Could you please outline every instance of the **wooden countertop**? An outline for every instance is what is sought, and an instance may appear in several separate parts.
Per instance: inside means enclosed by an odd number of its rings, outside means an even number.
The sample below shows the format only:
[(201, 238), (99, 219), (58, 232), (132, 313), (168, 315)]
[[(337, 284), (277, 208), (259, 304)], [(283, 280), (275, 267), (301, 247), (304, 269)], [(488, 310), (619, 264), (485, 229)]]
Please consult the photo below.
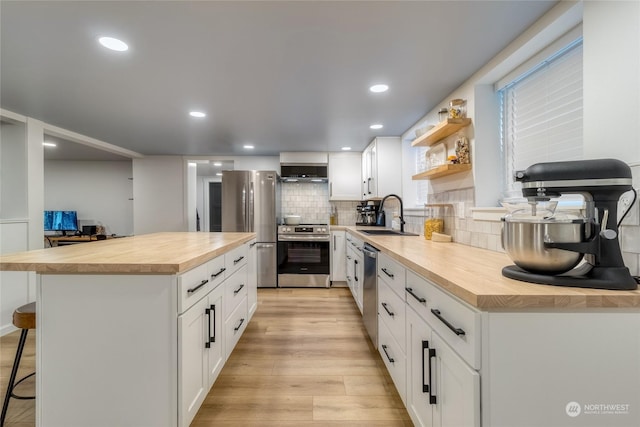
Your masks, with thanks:
[(423, 237), (375, 236), (366, 235), (357, 231), (356, 227), (347, 227), (348, 232), (371, 244), (383, 252), (434, 283), (473, 306), (482, 309), (515, 309), (568, 308), (572, 309), (591, 308), (640, 308), (640, 290), (628, 291), (603, 290), (534, 284), (514, 280), (502, 276), (501, 271), (504, 266), (513, 264), (506, 254), (455, 243), (442, 243), (427, 241)]
[(42, 249), (0, 256), (0, 270), (19, 271), (34, 271), (38, 273), (119, 274), (173, 274), (186, 271), (241, 245), (255, 237), (255, 233), (164, 232), (66, 246)]

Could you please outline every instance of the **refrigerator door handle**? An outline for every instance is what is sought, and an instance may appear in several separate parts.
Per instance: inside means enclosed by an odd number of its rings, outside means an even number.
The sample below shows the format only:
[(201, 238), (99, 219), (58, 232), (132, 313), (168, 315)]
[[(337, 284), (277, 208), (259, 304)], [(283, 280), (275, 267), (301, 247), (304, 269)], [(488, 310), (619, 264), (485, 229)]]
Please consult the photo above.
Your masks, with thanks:
[(254, 232), (254, 200), (255, 202), (254, 195), (255, 197), (254, 188), (254, 183), (252, 180), (249, 184), (249, 191), (248, 214), (248, 223), (246, 229), (250, 232)]

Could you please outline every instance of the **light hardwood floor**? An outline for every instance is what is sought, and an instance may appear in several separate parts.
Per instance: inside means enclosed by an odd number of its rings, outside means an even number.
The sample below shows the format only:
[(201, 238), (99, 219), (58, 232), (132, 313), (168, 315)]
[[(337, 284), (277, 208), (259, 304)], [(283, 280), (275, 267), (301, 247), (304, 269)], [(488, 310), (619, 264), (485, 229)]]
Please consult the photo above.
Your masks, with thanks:
[[(237, 427), (372, 426), (413, 426), (379, 355), (367, 337), (360, 314), (347, 287), (326, 289), (259, 289), (258, 309), (210, 392), (191, 427)], [(6, 427), (30, 427), (35, 425), (35, 402), (11, 400)], [(2, 397), (5, 391), (18, 337), (17, 331), (0, 339), (2, 360), (1, 373)], [(34, 339), (35, 334), (32, 330), (23, 358), (22, 375), (33, 371), (35, 350)], [(32, 380), (24, 386), (24, 394), (33, 392), (34, 384)]]

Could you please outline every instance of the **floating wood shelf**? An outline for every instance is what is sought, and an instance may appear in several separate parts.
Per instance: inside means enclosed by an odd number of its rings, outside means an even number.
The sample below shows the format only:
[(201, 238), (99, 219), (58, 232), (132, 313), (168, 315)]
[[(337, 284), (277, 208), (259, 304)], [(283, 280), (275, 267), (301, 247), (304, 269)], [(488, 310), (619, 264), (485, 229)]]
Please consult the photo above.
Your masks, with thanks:
[(446, 164), (440, 166), (418, 174), (412, 176), (412, 180), (425, 180), (437, 178), (457, 173), (468, 171), (472, 168), (471, 164)]
[(448, 119), (439, 123), (433, 128), (424, 134), (417, 138), (412, 143), (412, 147), (425, 146), (430, 146), (443, 139), (453, 134), (459, 130), (471, 124), (471, 118), (460, 118), (458, 119)]

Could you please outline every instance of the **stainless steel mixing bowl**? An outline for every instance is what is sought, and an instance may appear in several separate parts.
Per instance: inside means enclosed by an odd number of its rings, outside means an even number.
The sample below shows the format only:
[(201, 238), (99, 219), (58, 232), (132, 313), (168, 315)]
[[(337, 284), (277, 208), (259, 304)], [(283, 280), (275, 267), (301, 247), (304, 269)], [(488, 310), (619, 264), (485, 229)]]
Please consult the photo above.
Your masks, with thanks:
[(559, 274), (570, 270), (578, 264), (582, 258), (584, 254), (560, 249), (548, 249), (544, 247), (544, 242), (580, 242), (584, 240), (585, 220), (576, 219), (568, 221), (557, 221), (553, 219), (523, 220), (503, 218), (502, 239), (502, 245), (508, 255), (516, 265), (532, 273), (545, 274)]

